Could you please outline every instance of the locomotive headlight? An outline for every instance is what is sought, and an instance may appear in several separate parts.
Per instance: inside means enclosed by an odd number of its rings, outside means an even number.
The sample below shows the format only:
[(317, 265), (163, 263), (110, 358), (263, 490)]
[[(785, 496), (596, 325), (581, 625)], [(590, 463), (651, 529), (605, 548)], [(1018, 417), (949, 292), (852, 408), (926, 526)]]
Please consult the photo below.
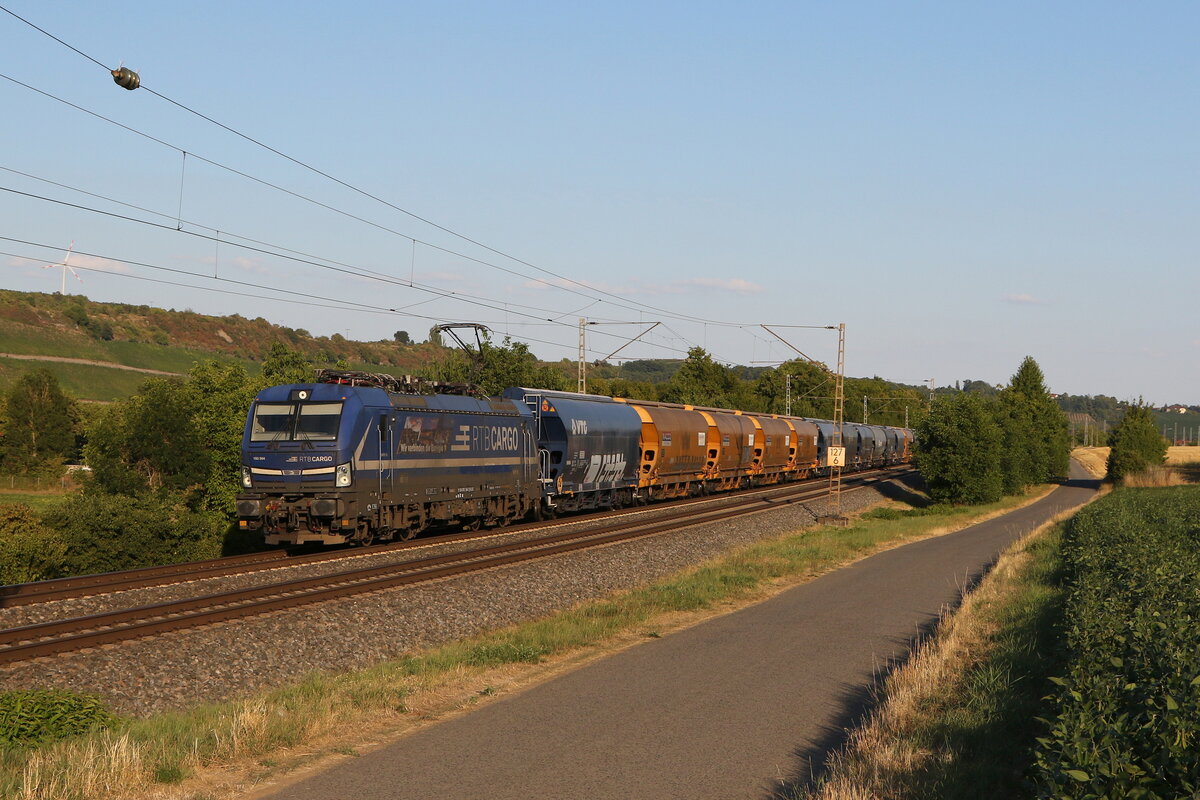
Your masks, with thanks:
[(251, 471), (249, 467), (243, 466), (242, 469), (242, 476), (241, 480), (243, 488), (252, 488), (252, 484)]
[(351, 485), (352, 479), (350, 462), (336, 466), (335, 486), (339, 487), (347, 487)]

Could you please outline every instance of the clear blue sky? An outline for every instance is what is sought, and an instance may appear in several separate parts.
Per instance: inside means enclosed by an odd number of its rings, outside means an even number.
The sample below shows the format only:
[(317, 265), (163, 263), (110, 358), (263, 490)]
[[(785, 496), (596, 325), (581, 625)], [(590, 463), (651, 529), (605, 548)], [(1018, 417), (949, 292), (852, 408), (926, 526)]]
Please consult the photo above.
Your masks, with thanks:
[[(160, 230), (0, 191), (0, 235), (52, 246), (0, 242), (0, 262), (4, 287), (54, 292), (58, 274), (38, 268), (66, 248), (194, 272), (187, 278), (83, 256), (73, 262), (98, 269), (67, 289), (100, 299), (257, 316), (323, 334), (375, 339), (403, 328), (421, 339), (433, 321), (481, 320), (530, 343), (545, 358), (575, 357), (578, 318), (666, 323), (621, 356), (673, 357), (694, 343), (733, 363), (781, 360), (790, 352), (755, 325), (847, 323), (847, 373), (942, 385), (966, 378), (1005, 383), (1027, 353), (1039, 360), (1054, 391), (1199, 404), (1200, 210), (1200, 6), (1193, 3), (342, 3), (150, 3), (130, 9), (99, 3), (0, 0), (1, 4), (106, 64), (131, 66), (147, 86), (408, 211), (583, 285), (563, 290), (532, 279), (558, 280), (349, 191), (231, 135), (145, 91), (120, 90), (100, 67), (0, 12), (0, 72), (170, 143), (395, 231), (385, 232), (188, 157), (180, 207), (181, 154), (0, 78), (0, 186), (165, 223)], [(378, 282), (233, 247), (234, 233), (391, 276)], [(210, 281), (217, 276), (386, 309), (383, 313), (284, 304), (277, 293)], [(826, 331), (780, 331), (817, 359), (834, 359), (836, 339)], [(591, 359), (612, 352), (637, 326), (596, 326), (588, 332)], [(133, 211), (9, 171), (76, 187), (167, 215)], [(255, 299), (150, 283), (132, 275), (259, 294)], [(410, 279), (438, 291), (472, 295), (494, 309), (409, 288)], [(185, 232), (221, 231), (222, 245), (175, 231), (179, 215)], [(516, 273), (436, 250), (433, 244)]]

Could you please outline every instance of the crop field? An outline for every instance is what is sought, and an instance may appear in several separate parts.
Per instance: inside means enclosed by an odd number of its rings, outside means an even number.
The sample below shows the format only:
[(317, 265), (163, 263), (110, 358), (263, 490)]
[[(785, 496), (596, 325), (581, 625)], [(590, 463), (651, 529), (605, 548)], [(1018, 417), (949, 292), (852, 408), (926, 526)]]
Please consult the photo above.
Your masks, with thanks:
[(1200, 446), (1170, 446), (1168, 449), (1166, 464), (1174, 466), (1179, 465), (1200, 464)]
[(1050, 701), (1050, 732), (1037, 741), (1035, 774), (1039, 797), (1192, 797), (1200, 795), (1200, 665), (1195, 656), (1200, 650), (1200, 533), (1200, 486), (1182, 486), (1158, 489), (1117, 490), (1080, 512), (1068, 525), (1063, 540), (1063, 562), (1067, 593), (1064, 628), (1067, 665), (1062, 675), (1050, 679), (1058, 686)]

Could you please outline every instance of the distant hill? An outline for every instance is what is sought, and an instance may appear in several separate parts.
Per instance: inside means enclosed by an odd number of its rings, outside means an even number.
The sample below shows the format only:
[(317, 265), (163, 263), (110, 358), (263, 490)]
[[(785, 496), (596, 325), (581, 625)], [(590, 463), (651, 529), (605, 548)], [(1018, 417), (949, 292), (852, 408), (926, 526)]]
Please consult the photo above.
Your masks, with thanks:
[(91, 365), (0, 356), (0, 388), (6, 387), (27, 371), (41, 366), (50, 369), (70, 393), (85, 400), (113, 400), (131, 395), (150, 374), (121, 367), (175, 373), (186, 372), (197, 360), (212, 359), (241, 363), (252, 372), (257, 372), (274, 342), (284, 343), (319, 364), (331, 364), (343, 358), (357, 368), (401, 374), (427, 362), (426, 345), (402, 344), (396, 341), (356, 342), (336, 334), (330, 337), (314, 337), (305, 330), (276, 325), (263, 318), (248, 319), (239, 315), (215, 316), (129, 304), (92, 302), (84, 296), (0, 291), (0, 354), (88, 360)]
[[(129, 397), (153, 372), (184, 374), (196, 361), (208, 359), (240, 363), (253, 374), (258, 372), (273, 343), (279, 342), (303, 354), (318, 366), (327, 366), (343, 359), (357, 369), (401, 375), (419, 373), (432, 358), (431, 345), (387, 340), (368, 342), (349, 340), (339, 334), (313, 337), (308, 331), (272, 323), (261, 317), (249, 319), (240, 315), (215, 316), (143, 305), (96, 302), (82, 296), (0, 290), (0, 392), (31, 369), (47, 367), (69, 393), (84, 400), (107, 401)], [(665, 384), (679, 367), (679, 360), (647, 360), (589, 366), (589, 377), (605, 377)], [(572, 382), (576, 376), (576, 364), (571, 360), (552, 363)]]

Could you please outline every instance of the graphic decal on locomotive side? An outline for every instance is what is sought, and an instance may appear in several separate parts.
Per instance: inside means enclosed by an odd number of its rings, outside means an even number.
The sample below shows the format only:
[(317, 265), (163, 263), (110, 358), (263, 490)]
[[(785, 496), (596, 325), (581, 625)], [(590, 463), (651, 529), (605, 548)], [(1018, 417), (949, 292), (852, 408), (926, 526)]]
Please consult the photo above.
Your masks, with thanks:
[(445, 418), (426, 415), (408, 415), (404, 421), (396, 448), (396, 453), (444, 453), (450, 449), (451, 421)]

